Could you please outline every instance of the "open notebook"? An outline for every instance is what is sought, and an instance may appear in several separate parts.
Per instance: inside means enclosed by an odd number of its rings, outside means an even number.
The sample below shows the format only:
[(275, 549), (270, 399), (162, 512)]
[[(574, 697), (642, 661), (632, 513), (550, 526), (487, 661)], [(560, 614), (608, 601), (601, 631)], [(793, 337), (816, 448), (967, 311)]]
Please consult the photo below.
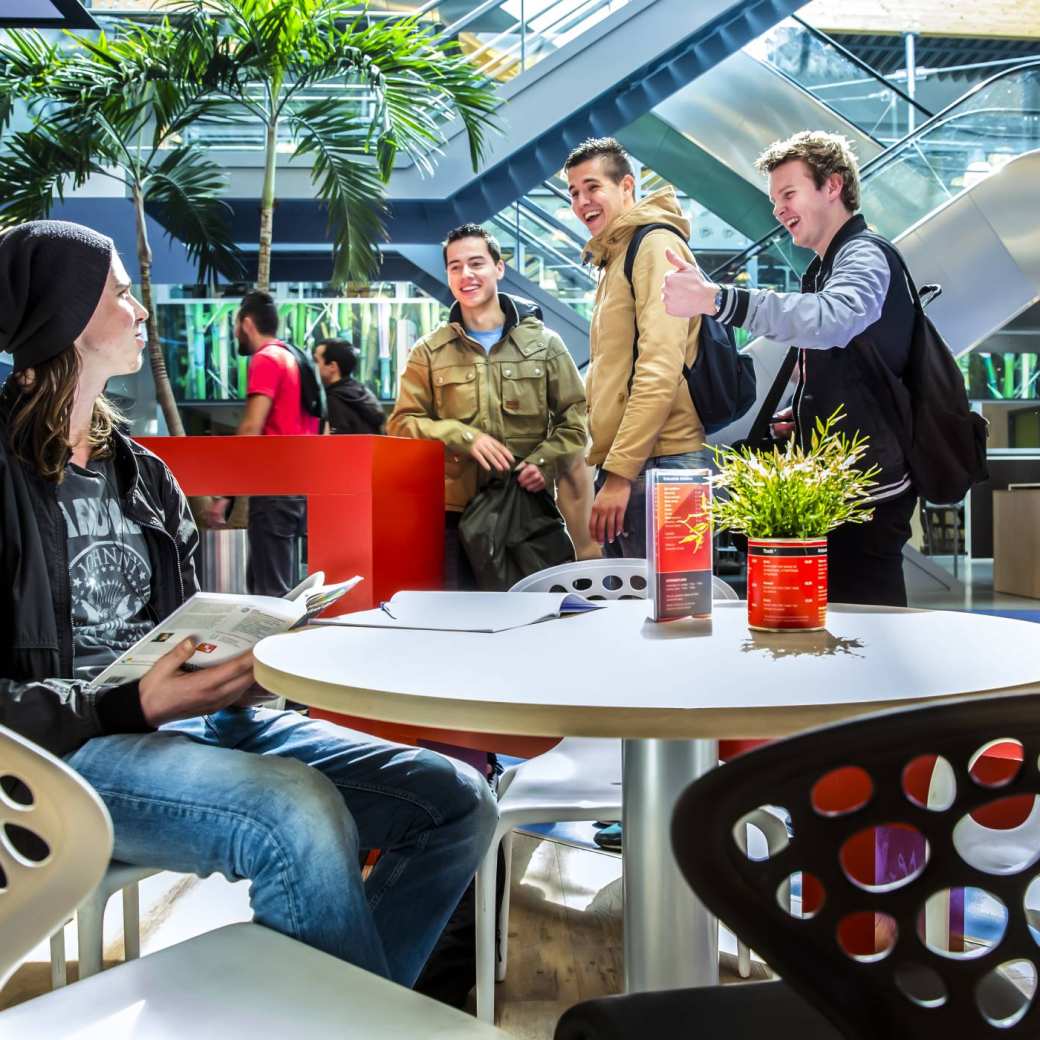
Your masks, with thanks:
[(568, 614), (585, 612), (603, 607), (603, 603), (593, 602), (580, 595), (563, 593), (520, 592), (402, 591), (376, 609), (343, 615), (318, 622), (324, 625), (337, 625), (492, 633), (529, 625)]

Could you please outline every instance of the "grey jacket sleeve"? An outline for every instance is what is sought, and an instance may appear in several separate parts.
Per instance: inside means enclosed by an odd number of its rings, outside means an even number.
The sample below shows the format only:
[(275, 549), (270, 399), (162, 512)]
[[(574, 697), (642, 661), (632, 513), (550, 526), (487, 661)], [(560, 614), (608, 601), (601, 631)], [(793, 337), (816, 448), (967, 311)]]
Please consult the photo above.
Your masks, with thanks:
[(839, 250), (826, 286), (819, 292), (797, 293), (778, 293), (771, 290), (723, 287), (723, 301), (717, 317), (720, 322), (741, 327), (754, 335), (806, 348), (828, 349), (845, 346), (879, 319), (890, 284), (890, 272), (887, 260), (880, 247), (870, 240), (853, 238)]

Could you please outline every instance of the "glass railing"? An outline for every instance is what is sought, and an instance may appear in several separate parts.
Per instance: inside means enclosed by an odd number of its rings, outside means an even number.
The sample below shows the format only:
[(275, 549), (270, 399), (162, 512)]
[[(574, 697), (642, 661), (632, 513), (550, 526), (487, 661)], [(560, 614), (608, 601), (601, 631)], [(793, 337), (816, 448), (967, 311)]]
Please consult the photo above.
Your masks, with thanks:
[[(862, 212), (872, 227), (891, 239), (1017, 156), (1040, 147), (1040, 61), (1033, 61), (1002, 72), (983, 83), (861, 168)], [(719, 281), (782, 287), (780, 283), (796, 278), (796, 270), (805, 266), (804, 259), (797, 259), (787, 231), (779, 225), (741, 254), (711, 272), (711, 277)], [(771, 271), (772, 281), (756, 282), (759, 270)]]
[(587, 319), (590, 317), (596, 282), (591, 270), (582, 263), (582, 251), (588, 236), (574, 227), (577, 221), (571, 213), (565, 197), (549, 181), (538, 189), (492, 218), (487, 225), (500, 241), (506, 261), (511, 267)]
[(897, 141), (934, 114), (887, 80), (878, 72), (828, 36), (797, 17), (793, 16), (785, 19), (744, 48), (747, 52), (799, 86), (874, 139), (886, 145)]

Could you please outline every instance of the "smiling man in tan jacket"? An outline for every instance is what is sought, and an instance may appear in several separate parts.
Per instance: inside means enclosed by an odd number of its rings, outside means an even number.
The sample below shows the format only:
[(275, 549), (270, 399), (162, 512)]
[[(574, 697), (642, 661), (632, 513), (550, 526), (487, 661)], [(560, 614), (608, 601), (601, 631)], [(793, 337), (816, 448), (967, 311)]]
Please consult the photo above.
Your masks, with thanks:
[[(592, 235), (584, 254), (601, 271), (590, 329), (590, 361), (585, 384), (592, 446), (587, 461), (598, 469), (590, 532), (610, 557), (646, 557), (645, 472), (649, 468), (690, 469), (710, 466), (710, 451), (706, 451), (703, 426), (695, 410), (682, 371), (696, 359), (700, 318), (685, 319), (668, 316), (660, 296), (665, 275), (673, 269), (666, 256), (668, 248), (690, 260), (694, 259), (686, 244), (691, 229), (670, 187), (636, 202), (633, 170), (620, 144), (612, 138), (591, 139), (572, 151), (565, 164), (573, 210)], [(625, 273), (625, 255), (636, 229), (651, 223), (671, 226), (649, 232), (638, 248), (630, 285)], [(633, 362), (633, 343), (638, 329), (638, 357)]]

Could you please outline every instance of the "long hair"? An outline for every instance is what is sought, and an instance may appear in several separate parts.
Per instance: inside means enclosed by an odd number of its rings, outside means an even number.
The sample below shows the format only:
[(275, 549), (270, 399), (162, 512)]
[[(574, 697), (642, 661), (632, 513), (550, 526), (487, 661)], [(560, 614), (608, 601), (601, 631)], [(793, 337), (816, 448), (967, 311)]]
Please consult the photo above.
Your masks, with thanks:
[[(80, 359), (74, 346), (28, 370), (24, 379), (17, 372), (10, 378), (19, 382), (19, 391), (12, 406), (8, 428), (10, 450), (22, 463), (32, 468), (46, 480), (60, 484), (71, 452), (69, 439), (71, 415), (80, 372)], [(88, 437), (93, 457), (108, 457), (112, 452), (113, 431), (124, 419), (112, 403), (101, 395), (94, 403)]]

